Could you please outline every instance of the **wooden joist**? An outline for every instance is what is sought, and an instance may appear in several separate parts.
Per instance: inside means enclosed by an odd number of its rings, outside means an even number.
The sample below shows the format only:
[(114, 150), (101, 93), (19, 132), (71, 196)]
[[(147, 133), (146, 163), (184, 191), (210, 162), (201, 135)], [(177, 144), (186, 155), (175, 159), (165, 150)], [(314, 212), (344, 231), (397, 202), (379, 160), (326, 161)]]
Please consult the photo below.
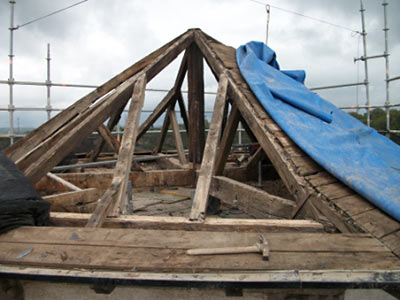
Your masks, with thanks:
[(249, 185), (225, 177), (217, 176), (213, 176), (212, 187), (209, 194), (232, 206), (240, 209), (246, 213), (257, 218), (289, 218), (296, 202), (273, 195)]
[(222, 126), (222, 121), (226, 99), (227, 94), (228, 82), (226, 77), (223, 74), (220, 78), (219, 85), (215, 102), (211, 121), (208, 133), (202, 162), (196, 187), (195, 195), (193, 201), (192, 209), (190, 215), (190, 220), (197, 220), (201, 221), (204, 220), (206, 212), (209, 193), (212, 177), (214, 173), (214, 167), (217, 154), (217, 147), (220, 137)]
[(100, 200), (96, 209), (88, 222), (87, 227), (101, 227), (102, 223), (109, 213), (117, 215), (124, 210), (126, 195), (127, 185), (131, 168), (138, 130), (141, 112), (143, 106), (144, 100), (146, 81), (145, 73), (138, 78), (133, 91), (131, 103), (122, 140), (117, 163), (115, 168), (112, 182), (109, 188)]

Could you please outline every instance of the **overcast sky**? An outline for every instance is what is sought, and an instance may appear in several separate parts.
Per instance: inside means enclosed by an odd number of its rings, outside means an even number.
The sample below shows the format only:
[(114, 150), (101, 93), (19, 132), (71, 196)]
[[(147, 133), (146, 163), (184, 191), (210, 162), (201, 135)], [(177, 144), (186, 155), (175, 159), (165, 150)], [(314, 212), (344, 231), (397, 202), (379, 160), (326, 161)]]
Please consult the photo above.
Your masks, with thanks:
[[(46, 77), (46, 44), (51, 43), (51, 81), (59, 83), (101, 84), (130, 65), (190, 28), (199, 28), (223, 43), (236, 47), (252, 40), (265, 41), (266, 11), (264, 6), (248, 0), (169, 0), (165, 1), (149, 0), (91, 0), (59, 14), (15, 30), (14, 59), (14, 80), (44, 81)], [(267, 0), (271, 7), (269, 46), (275, 50), (282, 69), (305, 69), (307, 76), (305, 85), (312, 87), (364, 81), (364, 67), (362, 63), (354, 64), (353, 58), (362, 55), (362, 42), (360, 36), (349, 31), (282, 11), (275, 6), (360, 31), (361, 25), (358, 0)], [(368, 55), (383, 54), (384, 48), (382, 0), (364, 0), (368, 37)], [(77, 0), (16, 0), (15, 11), (15, 25), (21, 24), (77, 2)], [(400, 0), (388, 0), (389, 42), (391, 77), (400, 76)], [(8, 80), (9, 16), (10, 12), (8, 0), (0, 0), (0, 80)], [(365, 104), (365, 90), (363, 86), (319, 92), (319, 94), (336, 105), (341, 106), (346, 105)], [(372, 104), (383, 104), (385, 100), (384, 59), (369, 60)], [(15, 86), (15, 106), (42, 107), (46, 105), (46, 89), (42, 87)], [(73, 89), (53, 87), (52, 92), (52, 106), (64, 109), (91, 90), (85, 89)], [(148, 87), (168, 89), (172, 86), (179, 63), (178, 61), (150, 83)], [(15, 119), (22, 126), (36, 126), (45, 120), (45, 112), (17, 112)], [(149, 92), (146, 96), (145, 109), (152, 109), (164, 94)], [(391, 84), (391, 103), (399, 103), (400, 80)], [(0, 85), (0, 107), (7, 107), (9, 94), (7, 85)], [(216, 83), (207, 72), (206, 90), (216, 90)], [(8, 127), (8, 112), (0, 112), (0, 127)], [(212, 97), (207, 97), (207, 109), (212, 108)]]

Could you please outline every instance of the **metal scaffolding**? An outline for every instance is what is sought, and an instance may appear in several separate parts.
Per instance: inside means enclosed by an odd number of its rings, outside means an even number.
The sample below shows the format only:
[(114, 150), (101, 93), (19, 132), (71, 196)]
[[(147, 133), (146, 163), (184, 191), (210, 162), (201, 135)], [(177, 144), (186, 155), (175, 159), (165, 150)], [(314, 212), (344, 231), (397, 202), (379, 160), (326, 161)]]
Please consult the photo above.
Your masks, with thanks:
[[(16, 81), (13, 76), (14, 40), (14, 33), (20, 26), (14, 26), (14, 12), (15, 0), (9, 0), (10, 6), (10, 25), (9, 29), (10, 33), (9, 48), (9, 76), (8, 80), (0, 80), (0, 84), (7, 84), (9, 87), (9, 102), (8, 107), (0, 107), (0, 111), (8, 111), (9, 115), (9, 132), (5, 135), (0, 135), (0, 138), (9, 138), (11, 145), (14, 141), (15, 137), (24, 136), (15, 133), (14, 126), (14, 115), (15, 111), (46, 111), (48, 120), (53, 112), (65, 109), (52, 107), (51, 100), (51, 87), (88, 88), (97, 88), (97, 85), (60, 83), (54, 83), (51, 81), (50, 70), (51, 65), (50, 44), (47, 44), (47, 55), (46, 59), (47, 69), (47, 77), (44, 82), (34, 81)], [(388, 27), (387, 22), (387, 0), (383, 0), (382, 7), (383, 5), (385, 46), (383, 54), (367, 56), (367, 42), (366, 38), (367, 34), (365, 24), (364, 8), (362, 0), (360, 0), (360, 7), (362, 31), (358, 33), (363, 37), (363, 56), (354, 59), (355, 62), (360, 61), (364, 62), (365, 78), (364, 82), (360, 82), (325, 86), (310, 88), (310, 90), (317, 90), (341, 88), (364, 85), (366, 90), (366, 105), (348, 106), (341, 107), (341, 109), (367, 109), (367, 125), (370, 126), (370, 110), (373, 108), (385, 108), (386, 112), (386, 133), (399, 133), (400, 131), (390, 129), (390, 109), (394, 107), (399, 107), (400, 104), (391, 104), (390, 99), (390, 81), (400, 80), (400, 76), (390, 78), (389, 67)], [(370, 100), (368, 70), (368, 59), (385, 58), (385, 64), (386, 101), (384, 105), (371, 105)], [(47, 90), (47, 99), (46, 106), (42, 107), (14, 107), (14, 100), (13, 89), (15, 85), (40, 86), (45, 86)], [(239, 145), (242, 141), (242, 133), (244, 130), (240, 124), (238, 129), (239, 135)], [(162, 89), (146, 89), (147, 91), (156, 92), (168, 92), (168, 90)], [(122, 133), (118, 124), (116, 133), (119, 135)], [(215, 92), (207, 91), (205, 94), (215, 95)], [(267, 11), (269, 23), (270, 6), (268, 7)], [(154, 130), (148, 132), (155, 133), (160, 131)], [(151, 110), (143, 110), (143, 112), (151, 112)], [(182, 91), (184, 94), (188, 91)], [(81, 3), (86, 1), (82, 1), (78, 3)], [(31, 23), (29, 22), (23, 25)]]

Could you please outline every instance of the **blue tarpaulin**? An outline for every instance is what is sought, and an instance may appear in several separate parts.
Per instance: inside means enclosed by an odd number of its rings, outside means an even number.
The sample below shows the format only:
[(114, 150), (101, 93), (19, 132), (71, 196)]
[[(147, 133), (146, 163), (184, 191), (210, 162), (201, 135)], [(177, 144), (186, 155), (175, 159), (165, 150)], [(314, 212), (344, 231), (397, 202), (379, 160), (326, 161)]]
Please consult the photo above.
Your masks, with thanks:
[(237, 49), (236, 54), (237, 62), (242, 75), (264, 108), (278, 124), (299, 147), (329, 172), (337, 178), (384, 211), (400, 221), (400, 147), (389, 139), (380, 134), (309, 90), (304, 85), (305, 71), (281, 71), (277, 62), (275, 52), (261, 42), (250, 42)]

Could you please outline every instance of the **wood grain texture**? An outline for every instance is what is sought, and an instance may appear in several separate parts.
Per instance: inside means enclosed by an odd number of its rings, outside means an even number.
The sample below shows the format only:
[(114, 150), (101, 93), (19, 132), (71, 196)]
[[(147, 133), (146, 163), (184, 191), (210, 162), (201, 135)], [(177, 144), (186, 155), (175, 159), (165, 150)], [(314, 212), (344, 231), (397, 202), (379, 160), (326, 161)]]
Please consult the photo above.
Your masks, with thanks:
[(212, 178), (214, 171), (215, 162), (217, 157), (217, 146), (221, 135), (223, 114), (226, 101), (228, 84), (227, 78), (223, 74), (220, 78), (217, 94), (214, 106), (211, 122), (210, 124), (202, 162), (196, 187), (195, 195), (193, 201), (192, 209), (190, 215), (190, 219), (195, 220), (204, 220), (207, 207), (207, 205)]
[(96, 209), (88, 222), (87, 227), (101, 227), (104, 220), (110, 212), (114, 215), (122, 211), (125, 203), (124, 199), (126, 195), (127, 184), (131, 168), (138, 130), (141, 112), (144, 101), (146, 82), (145, 74), (144, 74), (138, 78), (133, 91), (131, 103), (127, 118), (117, 162), (114, 171), (112, 183), (99, 201)]

